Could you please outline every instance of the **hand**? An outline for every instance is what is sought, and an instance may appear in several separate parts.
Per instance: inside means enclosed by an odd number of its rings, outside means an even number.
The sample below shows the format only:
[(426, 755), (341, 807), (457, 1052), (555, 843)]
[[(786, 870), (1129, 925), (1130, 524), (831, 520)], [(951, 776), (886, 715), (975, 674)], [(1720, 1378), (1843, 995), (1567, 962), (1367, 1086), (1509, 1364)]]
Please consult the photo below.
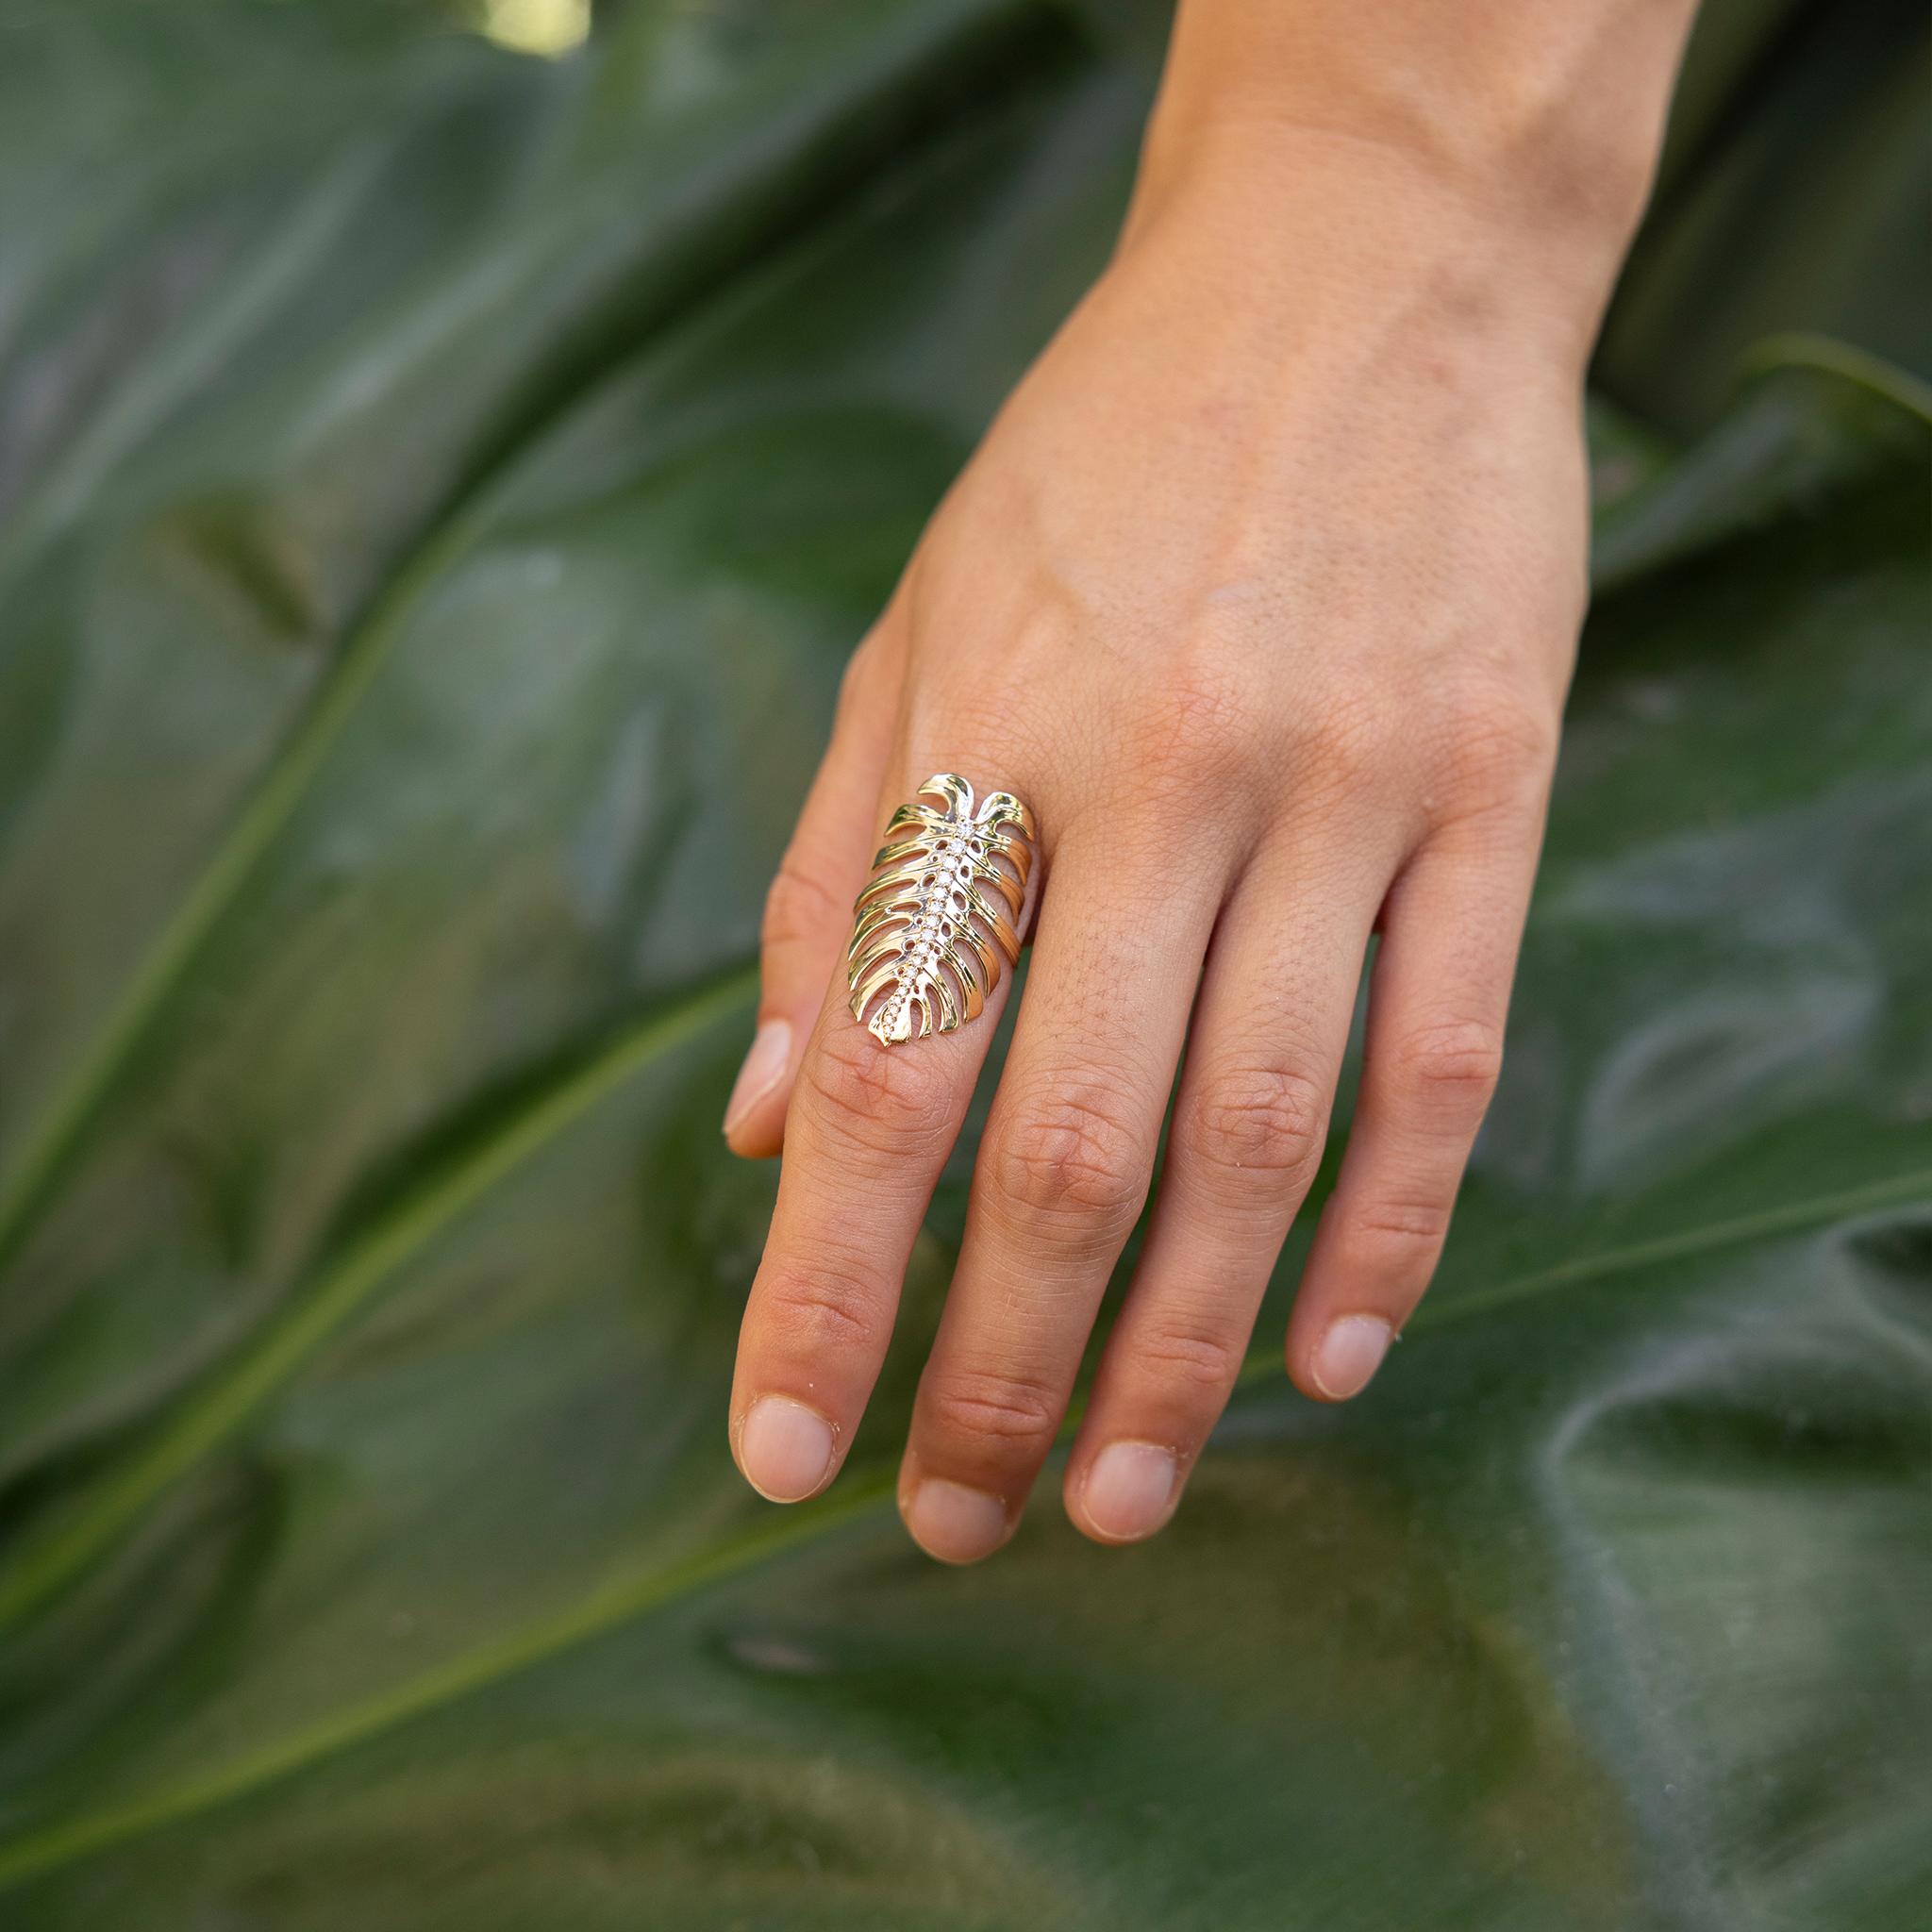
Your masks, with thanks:
[(890, 607), (850, 664), (833, 737), (768, 905), (759, 1031), (726, 1119), (734, 1150), (786, 1156), (771, 1237), (745, 1317), (730, 1423), (740, 1467), (767, 1496), (796, 1501), (831, 1481), (883, 1358), (908, 1254), (1011, 982), (961, 1031), (885, 1048), (850, 1016), (842, 967), (853, 910), (888, 816), (937, 771), (1019, 794), (1041, 825), (1027, 991), (978, 1158), (958, 1267), (918, 1399), (899, 1490), (908, 1527), (933, 1556), (973, 1561), (1008, 1537), (1058, 1427), (1107, 1279), (1144, 1203), (1164, 1111), (1186, 1047), (1158, 1202), (1065, 1474), (1068, 1514), (1101, 1541), (1135, 1541), (1165, 1523), (1235, 1381), (1265, 1282), (1319, 1162), (1369, 936), (1379, 929), (1361, 1091), (1341, 1177), (1321, 1220), (1287, 1336), (1288, 1371), (1311, 1397), (1341, 1400), (1364, 1387), (1430, 1279), (1472, 1141), (1493, 1086), (1586, 585), (1587, 503), (1578, 388), (1594, 324), (1642, 183), (1601, 221), (1524, 204), (1405, 143), (1279, 121), (1157, 124), (1117, 258), (1014, 394), (928, 528)]

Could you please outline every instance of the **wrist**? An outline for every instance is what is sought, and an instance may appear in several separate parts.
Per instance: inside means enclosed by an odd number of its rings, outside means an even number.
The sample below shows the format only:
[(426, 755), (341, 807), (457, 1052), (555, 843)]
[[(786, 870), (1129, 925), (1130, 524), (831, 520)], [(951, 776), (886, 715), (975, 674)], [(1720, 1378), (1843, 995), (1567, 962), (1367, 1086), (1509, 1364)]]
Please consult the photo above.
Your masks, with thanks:
[(1347, 221), (1369, 224), (1358, 253), (1373, 258), (1375, 230), (1431, 256), (1430, 236), (1452, 238), (1521, 278), (1515, 290), (1536, 303), (1568, 307), (1591, 335), (1648, 192), (1691, 0), (1580, 0), (1556, 10), (1541, 0), (1181, 0), (1157, 108), (1151, 117), (1126, 240), (1178, 203), (1194, 218), (1238, 208), (1246, 249), (1262, 254), (1304, 248), (1298, 213), (1318, 197)]
[(1488, 359), (1520, 385), (1536, 373), (1547, 377), (1571, 408), (1622, 253), (1623, 239), (1606, 240), (1576, 225), (1546, 225), (1508, 198), (1479, 192), (1405, 149), (1323, 128), (1219, 122), (1140, 180), (1112, 273), (1169, 288), (1174, 305), (1212, 318), (1224, 362), (1239, 362), (1241, 343), (1264, 359), (1305, 364), (1309, 356), (1368, 357), (1388, 371), (1391, 357), (1427, 368), (1444, 355), (1462, 370)]

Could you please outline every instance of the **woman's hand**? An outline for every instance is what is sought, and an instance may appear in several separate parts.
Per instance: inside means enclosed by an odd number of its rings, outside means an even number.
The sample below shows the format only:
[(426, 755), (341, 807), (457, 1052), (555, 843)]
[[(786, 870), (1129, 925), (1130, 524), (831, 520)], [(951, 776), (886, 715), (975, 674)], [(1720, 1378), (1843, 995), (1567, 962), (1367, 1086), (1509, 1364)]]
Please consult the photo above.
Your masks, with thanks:
[(1318, 1165), (1369, 935), (1379, 929), (1361, 1091), (1341, 1177), (1320, 1223), (1287, 1337), (1289, 1373), (1308, 1395), (1340, 1400), (1363, 1388), (1427, 1284), (1498, 1065), (1511, 974), (1531, 885), (1586, 581), (1587, 506), (1578, 385), (1606, 290), (1641, 199), (1674, 45), (1643, 7), (1656, 98), (1627, 157), (1613, 140), (1595, 177), (1524, 135), (1448, 142), (1346, 75), (1325, 81), (1332, 123), (1248, 107), (1256, 53), (1238, 1), (1185, 9), (1128, 225), (1114, 262), (1017, 391), (930, 525), (889, 608), (851, 662), (832, 741), (769, 900), (759, 1030), (726, 1119), (734, 1150), (786, 1156), (774, 1221), (745, 1318), (730, 1424), (740, 1466), (764, 1494), (796, 1501), (831, 1481), (885, 1354), (906, 1262), (1010, 983), (958, 1033), (885, 1048), (850, 1015), (842, 968), (853, 911), (888, 815), (939, 770), (1026, 800), (1041, 827), (1026, 995), (977, 1161), (963, 1247), (914, 1416), (899, 1492), (910, 1532), (935, 1557), (974, 1560), (1008, 1536), (1057, 1432), (1108, 1277), (1142, 1207), (1176, 1067), (1186, 1049), (1158, 1203), (1065, 1474), (1069, 1515), (1102, 1541), (1137, 1541), (1164, 1524), (1232, 1387), (1272, 1265)]

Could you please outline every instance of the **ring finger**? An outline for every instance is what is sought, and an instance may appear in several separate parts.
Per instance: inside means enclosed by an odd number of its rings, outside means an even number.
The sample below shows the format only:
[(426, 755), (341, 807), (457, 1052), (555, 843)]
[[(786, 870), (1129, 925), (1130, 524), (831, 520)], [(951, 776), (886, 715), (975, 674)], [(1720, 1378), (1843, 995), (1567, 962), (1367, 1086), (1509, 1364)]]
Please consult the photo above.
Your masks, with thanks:
[(1340, 844), (1327, 833), (1286, 841), (1252, 866), (1223, 914), (1206, 967), (1173, 1118), (1158, 1200), (1130, 1292), (1109, 1336), (1063, 1484), (1068, 1512), (1077, 1526), (1103, 1541), (1134, 1541), (1157, 1530), (1175, 1508), (1190, 1468), (1224, 1406), (1241, 1366), (1257, 1311), (1287, 1233), (1322, 1160), (1335, 1088), (1382, 882), (1394, 868), (1395, 856)]

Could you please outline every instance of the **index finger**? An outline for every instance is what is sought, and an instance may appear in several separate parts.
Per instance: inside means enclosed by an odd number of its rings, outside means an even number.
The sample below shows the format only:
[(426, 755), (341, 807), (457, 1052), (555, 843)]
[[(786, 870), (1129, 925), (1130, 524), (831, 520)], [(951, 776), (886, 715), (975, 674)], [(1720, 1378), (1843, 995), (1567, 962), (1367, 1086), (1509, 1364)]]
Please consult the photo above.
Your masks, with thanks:
[[(743, 1320), (730, 1412), (731, 1446), (746, 1480), (772, 1500), (791, 1503), (819, 1492), (834, 1476), (884, 1360), (907, 1265), (931, 1194), (958, 1132), (1011, 980), (1000, 955), (1014, 948), (1038, 891), (1038, 870), (992, 853), (944, 855), (961, 873), (930, 867), (902, 806), (886, 826), (880, 860), (911, 868), (912, 891), (867, 889), (858, 901), (859, 999), (891, 1044), (855, 1018), (845, 971), (835, 974), (799, 1070), (786, 1125), (785, 1157), (774, 1221)], [(891, 961), (915, 962), (939, 938), (941, 906), (960, 922), (945, 924), (953, 974), (926, 973), (923, 1003), (902, 989)], [(993, 874), (1007, 865), (1024, 882), (1017, 909), (991, 889)], [(899, 950), (899, 934), (932, 933)], [(932, 908), (930, 920), (891, 908)], [(915, 778), (898, 795), (911, 798)]]

